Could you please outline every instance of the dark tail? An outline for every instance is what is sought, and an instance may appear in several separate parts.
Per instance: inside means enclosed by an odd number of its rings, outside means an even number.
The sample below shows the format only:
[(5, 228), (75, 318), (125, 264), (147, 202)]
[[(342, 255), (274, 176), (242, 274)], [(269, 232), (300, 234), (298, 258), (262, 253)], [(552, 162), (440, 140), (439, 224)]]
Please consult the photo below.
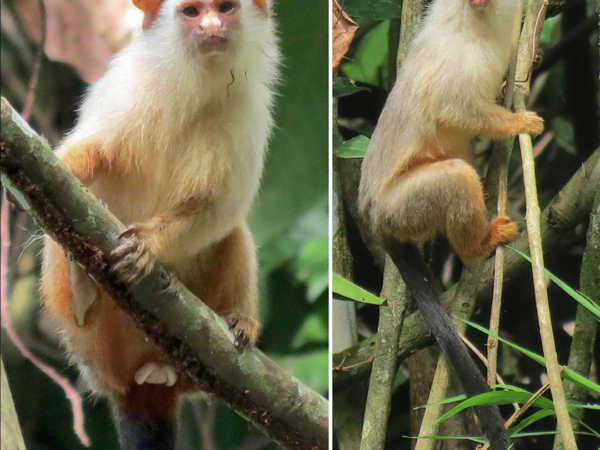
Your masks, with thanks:
[(113, 413), (118, 433), (120, 450), (174, 450), (176, 443), (176, 397), (173, 388), (160, 385), (144, 384), (140, 385), (134, 384), (126, 396), (115, 398), (113, 404)]
[[(490, 391), (488, 386), (459, 336), (452, 321), (444, 309), (439, 299), (439, 295), (432, 282), (433, 278), (416, 245), (389, 240), (385, 240), (385, 248), (399, 271), (413, 297), (417, 300), (419, 309), (426, 322), (432, 331), (438, 343), (450, 361), (466, 393), (469, 397)], [(493, 404), (489, 406), (476, 406), (474, 409), (491, 444), (493, 450), (507, 450), (510, 443), (499, 408)]]

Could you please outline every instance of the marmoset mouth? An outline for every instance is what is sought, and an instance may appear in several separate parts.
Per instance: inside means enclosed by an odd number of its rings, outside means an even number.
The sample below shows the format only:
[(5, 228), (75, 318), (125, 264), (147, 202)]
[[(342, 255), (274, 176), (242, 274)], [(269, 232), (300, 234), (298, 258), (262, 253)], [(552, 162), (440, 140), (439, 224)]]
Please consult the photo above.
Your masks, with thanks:
[(198, 40), (198, 45), (201, 53), (203, 54), (220, 53), (225, 51), (229, 48), (230, 40), (224, 37), (220, 36), (208, 36), (202, 38)]

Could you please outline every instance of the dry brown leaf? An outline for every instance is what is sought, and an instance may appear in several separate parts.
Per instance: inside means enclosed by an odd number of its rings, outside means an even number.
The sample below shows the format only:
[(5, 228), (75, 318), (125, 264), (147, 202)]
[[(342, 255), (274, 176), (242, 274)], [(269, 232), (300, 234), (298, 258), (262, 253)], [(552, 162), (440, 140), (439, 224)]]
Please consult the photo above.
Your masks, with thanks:
[[(98, 79), (106, 70), (113, 55), (140, 33), (143, 13), (134, 7), (131, 0), (45, 0), (47, 15), (47, 39), (45, 48), (47, 57), (73, 65), (85, 81), (92, 82)], [(41, 37), (40, 14), (37, 0), (17, 0), (16, 7), (28, 33), (38, 43)]]
[(343, 10), (337, 0), (334, 0), (333, 5), (333, 11), (332, 50), (332, 62), (333, 76), (337, 76), (338, 67), (349, 48), (358, 28), (358, 24), (351, 19)]

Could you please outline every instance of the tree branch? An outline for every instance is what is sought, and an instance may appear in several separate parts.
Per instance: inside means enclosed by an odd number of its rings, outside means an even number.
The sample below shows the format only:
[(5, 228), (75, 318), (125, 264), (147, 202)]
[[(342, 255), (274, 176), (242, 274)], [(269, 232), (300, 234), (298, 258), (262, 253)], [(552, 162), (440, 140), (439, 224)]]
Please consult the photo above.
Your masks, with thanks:
[(284, 371), (256, 348), (249, 346), (242, 351), (233, 344), (233, 338), (225, 321), (192, 294), (175, 278), (159, 265), (149, 275), (133, 286), (126, 286), (118, 281), (111, 271), (108, 256), (116, 246), (120, 233), (126, 229), (56, 158), (50, 149), (10, 106), (6, 100), (2, 98), (1, 109), (0, 165), (3, 181), (20, 200), (24, 200), (37, 223), (66, 249), (72, 259), (78, 263), (131, 315), (150, 338), (169, 356), (179, 369), (195, 378), (201, 388), (222, 400), (286, 449), (326, 449), (328, 442), (328, 401)]
[(371, 374), (363, 424), (360, 450), (383, 450), (385, 445), (387, 428), (393, 391), (393, 384), (398, 368), (398, 347), (407, 304), (406, 286), (388, 254), (385, 265), (384, 282), (380, 297), (388, 302), (379, 307), (379, 323), (377, 335), (376, 353)]
[[(568, 409), (561, 378), (561, 368), (559, 364), (554, 337), (544, 270), (544, 257), (540, 224), (541, 214), (538, 202), (533, 149), (531, 136), (527, 134), (520, 134), (519, 138), (522, 160), (522, 164), (526, 203), (526, 219), (533, 275), (533, 282), (540, 333), (550, 387), (559, 429), (559, 437), (565, 444), (566, 448), (577, 450), (575, 438), (569, 417)], [(526, 100), (529, 96), (529, 82), (534, 51), (539, 41), (546, 13), (547, 4), (546, 0), (533, 0), (528, 3), (518, 57), (519, 61), (524, 60), (525, 64), (517, 64), (517, 75), (516, 79), (519, 87), (514, 100), (515, 111), (520, 112), (526, 111)]]

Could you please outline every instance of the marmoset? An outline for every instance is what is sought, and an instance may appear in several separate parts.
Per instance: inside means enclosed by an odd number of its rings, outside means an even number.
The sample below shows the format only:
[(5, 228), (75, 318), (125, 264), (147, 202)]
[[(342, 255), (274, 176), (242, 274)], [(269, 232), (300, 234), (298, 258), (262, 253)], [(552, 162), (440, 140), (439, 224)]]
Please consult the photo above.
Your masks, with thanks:
[[(132, 283), (149, 273), (157, 261), (174, 273), (185, 286), (230, 323), (238, 344), (255, 343), (258, 329), (255, 244), (245, 220), (259, 187), (265, 151), (273, 122), (272, 109), (279, 57), (274, 21), (267, 0), (133, 0), (144, 13), (143, 35), (114, 57), (106, 74), (90, 88), (83, 102), (78, 120), (55, 154), (129, 229), (121, 236), (121, 244), (113, 253), (114, 269), (123, 282)], [(190, 378), (177, 372), (154, 343), (150, 341), (127, 314), (47, 237), (44, 251), (41, 289), (45, 307), (63, 329), (66, 349), (90, 383), (93, 392), (111, 398), (121, 445), (125, 449), (173, 449), (175, 445), (175, 420), (179, 396), (199, 390)]]
[[(445, 235), (464, 263), (468, 263), (487, 256), (497, 247), (513, 240), (519, 228), (508, 216), (496, 217), (489, 225), (480, 178), (473, 166), (472, 140), (479, 135), (499, 140), (522, 133), (537, 135), (543, 131), (543, 120), (533, 112), (513, 113), (496, 104), (495, 100), (508, 64), (512, 31), (517, 22), (518, 0), (437, 0), (429, 8), (421, 29), (413, 41), (382, 112), (363, 161), (359, 193), (359, 211), (394, 261), (440, 346), (447, 355), (468, 395), (472, 396), (489, 390), (486, 383), (467, 351), (439, 300), (439, 295), (431, 284), (431, 277), (416, 245), (441, 234)], [(474, 408), (494, 450), (506, 450), (510, 444), (498, 407), (482, 406)]]

